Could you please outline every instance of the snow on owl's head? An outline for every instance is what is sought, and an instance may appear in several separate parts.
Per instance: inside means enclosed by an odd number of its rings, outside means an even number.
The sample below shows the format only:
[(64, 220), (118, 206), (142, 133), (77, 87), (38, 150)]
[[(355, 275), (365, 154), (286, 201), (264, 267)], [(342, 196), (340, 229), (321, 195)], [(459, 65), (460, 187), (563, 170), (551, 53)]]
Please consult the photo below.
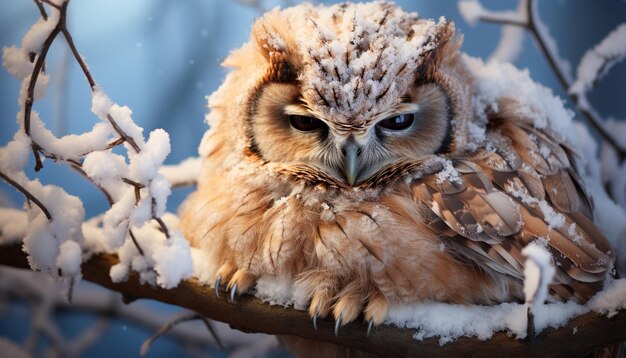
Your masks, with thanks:
[(214, 126), (227, 125), (237, 138), (242, 138), (241, 152), (246, 156), (267, 163), (291, 164), (317, 171), (320, 175), (350, 185), (358, 185), (390, 165), (456, 150), (461, 112), (466, 112), (467, 94), (463, 87), (463, 71), (454, 67), (459, 60), (458, 42), (454, 41), (454, 24), (442, 18), (436, 21), (419, 18), (416, 13), (407, 13), (392, 4), (377, 2), (365, 4), (342, 4), (330, 6), (301, 5), (281, 11), (276, 9), (266, 14), (254, 24), (251, 41), (229, 56), (224, 64), (235, 68), (218, 92), (210, 98), (212, 111), (227, 111), (219, 118), (228, 117), (228, 124), (212, 115), (209, 119)]

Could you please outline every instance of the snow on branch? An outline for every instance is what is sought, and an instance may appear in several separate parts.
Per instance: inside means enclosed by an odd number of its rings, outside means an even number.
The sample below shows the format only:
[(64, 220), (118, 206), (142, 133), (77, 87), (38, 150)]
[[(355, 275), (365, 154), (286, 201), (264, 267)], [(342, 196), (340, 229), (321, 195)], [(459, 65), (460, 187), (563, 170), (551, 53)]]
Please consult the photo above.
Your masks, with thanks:
[[(614, 148), (621, 160), (626, 159), (626, 147), (620, 143), (618, 135), (610, 131), (607, 127), (606, 121), (587, 100), (584, 94), (604, 75), (608, 72), (611, 66), (623, 59), (626, 48), (626, 34), (625, 25), (621, 25), (592, 50), (588, 51), (583, 58), (578, 68), (578, 78), (575, 82), (571, 75), (571, 66), (559, 53), (557, 43), (550, 34), (548, 28), (540, 19), (537, 7), (537, 0), (520, 0), (519, 5), (516, 11), (492, 11), (484, 8), (479, 0), (462, 0), (458, 2), (459, 10), (466, 21), (471, 25), (475, 24), (480, 21), (503, 24), (508, 27), (515, 26), (526, 29), (530, 32), (559, 81), (574, 103), (579, 111), (601, 136), (607, 144)], [(516, 46), (512, 44), (510, 49), (497, 57), (506, 59), (511, 58), (510, 54), (516, 52)], [(514, 39), (520, 41), (518, 36), (507, 34)]]
[[(84, 264), (85, 279), (121, 293), (126, 301), (147, 298), (171, 304), (194, 311), (210, 319), (228, 323), (231, 327), (242, 331), (281, 335), (294, 335), (311, 340), (334, 344), (388, 357), (413, 356), (445, 357), (456, 356), (493, 357), (506, 352), (509, 357), (543, 356), (550, 357), (573, 355), (577, 356), (611, 344), (626, 340), (626, 279), (617, 280), (592, 300), (588, 306), (581, 306), (573, 303), (548, 305), (537, 314), (538, 326), (543, 327), (532, 342), (525, 340), (525, 325), (517, 313), (524, 313), (524, 304), (507, 303), (497, 306), (471, 306), (436, 303), (424, 303), (422, 308), (411, 307), (412, 312), (421, 312), (421, 320), (414, 320), (404, 325), (387, 323), (377, 327), (367, 336), (367, 324), (354, 322), (342, 327), (341, 335), (337, 337), (334, 332), (335, 322), (327, 318), (319, 318), (315, 329), (307, 312), (280, 305), (271, 305), (250, 295), (239, 295), (234, 302), (216, 296), (212, 288), (193, 278), (184, 280), (175, 288), (169, 290), (141, 284), (141, 276), (133, 272), (127, 281), (113, 282), (108, 274), (110, 268), (119, 262), (115, 255), (99, 254), (94, 256)], [(17, 245), (3, 247), (0, 251), (0, 264), (28, 268), (24, 255)], [(440, 337), (428, 334), (428, 330), (449, 330), (453, 321), (457, 321), (456, 327), (461, 330), (455, 339), (447, 339), (442, 342)], [(228, 347), (228, 339), (219, 330), (218, 334)], [(430, 312), (432, 316), (429, 323), (425, 318)], [(398, 311), (405, 321), (408, 315)], [(440, 315), (443, 311), (454, 315)], [(209, 337), (204, 329), (202, 334)]]
[(576, 81), (569, 87), (569, 92), (577, 96), (582, 96), (596, 85), (598, 81), (604, 77), (614, 65), (623, 60), (626, 56), (626, 23), (622, 23), (614, 30), (610, 33), (598, 44), (593, 49), (589, 49), (583, 56), (577, 69), (577, 76)]
[[(463, 0), (458, 3), (459, 10), (464, 19), (471, 25), (474, 25), (480, 21), (514, 25), (524, 27), (528, 24), (527, 15), (524, 8), (517, 11), (491, 11), (484, 8), (479, 0)], [(524, 5), (528, 0), (523, 0), (519, 2)]]
[[(142, 272), (145, 282), (155, 283), (165, 287), (173, 287), (182, 279), (190, 276), (192, 271), (189, 244), (175, 228), (168, 227), (164, 218), (167, 198), (170, 194), (171, 185), (160, 171), (170, 149), (169, 135), (160, 128), (151, 132), (146, 141), (142, 129), (132, 120), (132, 112), (128, 107), (115, 104), (97, 84), (84, 60), (78, 51), (67, 26), (67, 15), (69, 0), (34, 0), (42, 17), (24, 36), (21, 47), (12, 46), (3, 49), (2, 57), (4, 67), (21, 82), (19, 100), (18, 129), (12, 141), (0, 149), (0, 177), (26, 196), (27, 230), (22, 237), (31, 268), (63, 279), (69, 283), (67, 293), (81, 276), (81, 262), (93, 254), (101, 251), (118, 252), (123, 261), (110, 272), (116, 280), (124, 279), (130, 270)], [(87, 133), (57, 137), (48, 129), (39, 114), (32, 106), (44, 96), (49, 77), (45, 70), (46, 57), (50, 48), (59, 35), (63, 37), (80, 67), (92, 93), (92, 111), (100, 120)], [(24, 170), (28, 163), (29, 151), (34, 155), (36, 172), (43, 169), (46, 158), (69, 166), (102, 191), (111, 207), (95, 220), (85, 221), (85, 213), (81, 199), (68, 193), (61, 187), (43, 184), (37, 179), (28, 178)], [(190, 182), (197, 171), (191, 162), (178, 176)], [(123, 146), (125, 155), (113, 153), (113, 149)]]

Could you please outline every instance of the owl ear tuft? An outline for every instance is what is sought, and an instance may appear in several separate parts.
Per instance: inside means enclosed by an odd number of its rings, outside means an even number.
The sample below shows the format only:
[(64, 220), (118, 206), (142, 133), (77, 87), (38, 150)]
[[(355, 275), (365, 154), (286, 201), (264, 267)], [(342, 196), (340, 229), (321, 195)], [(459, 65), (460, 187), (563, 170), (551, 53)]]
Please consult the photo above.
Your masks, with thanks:
[(439, 68), (444, 60), (448, 61), (456, 58), (455, 54), (460, 46), (461, 42), (461, 38), (455, 40), (455, 27), (453, 22), (442, 18), (437, 24), (434, 32), (425, 42), (423, 46), (429, 49), (421, 56), (422, 60), (417, 70), (418, 73), (417, 80), (420, 84), (435, 82), (437, 78)]
[(296, 82), (298, 77), (297, 56), (290, 49), (296, 49), (295, 44), (289, 30), (289, 26), (284, 24), (287, 22), (278, 18), (279, 13), (274, 10), (257, 21), (253, 24), (252, 39), (257, 51), (264, 57), (268, 64), (268, 68), (264, 80), (269, 82), (290, 83)]

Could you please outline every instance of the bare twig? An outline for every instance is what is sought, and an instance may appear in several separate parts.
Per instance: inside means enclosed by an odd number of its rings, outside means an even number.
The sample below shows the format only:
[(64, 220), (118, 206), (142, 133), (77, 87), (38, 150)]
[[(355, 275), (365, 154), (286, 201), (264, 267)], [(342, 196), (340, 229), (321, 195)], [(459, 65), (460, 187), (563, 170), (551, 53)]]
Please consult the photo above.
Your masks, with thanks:
[(12, 179), (4, 173), (0, 171), (0, 177), (18, 190), (31, 202), (32, 202), (40, 208), (48, 220), (51, 221), (52, 217), (49, 211), (42, 202), (38, 199), (31, 193), (28, 190)]
[(183, 312), (172, 319), (159, 328), (157, 332), (146, 340), (144, 342), (141, 347), (140, 355), (145, 355), (150, 349), (153, 343), (160, 337), (168, 333), (174, 328), (180, 324), (188, 321), (199, 320), (203, 321), (216, 342), (219, 348), (223, 350), (221, 341), (212, 327), (210, 323), (207, 319), (195, 312)]
[(144, 252), (140, 245), (139, 244), (134, 234), (130, 228), (129, 230), (129, 235), (135, 246), (141, 255), (144, 256)]
[[(565, 71), (562, 67), (558, 65), (553, 53), (547, 48), (546, 41), (538, 29), (535, 17), (535, 4), (534, 0), (529, 0), (527, 5), (528, 19), (528, 27), (552, 69), (563, 87), (568, 93), (572, 83), (565, 75)], [(591, 110), (586, 106), (582, 105), (580, 97), (574, 94), (570, 94), (571, 99), (576, 105), (579, 111), (605, 140), (616, 150), (621, 159), (626, 158), (626, 151), (613, 136), (604, 126), (604, 121), (596, 111)]]
[(39, 11), (42, 18), (47, 21), (48, 17), (42, 2), (39, 0), (34, 0), (35, 3), (38, 8)]
[(222, 342), (214, 328), (210, 320), (205, 317), (201, 315), (197, 314), (198, 318), (202, 321), (209, 332), (215, 341), (217, 345), (220, 350), (224, 350), (224, 346)]
[(605, 126), (605, 122), (598, 112), (588, 105), (585, 100), (575, 93), (569, 92), (572, 82), (567, 76), (565, 70), (559, 64), (555, 54), (548, 48), (547, 41), (537, 24), (535, 4), (535, 0), (528, 0), (526, 4), (527, 20), (523, 21), (521, 16), (519, 20), (507, 12), (504, 16), (497, 16), (489, 13), (478, 16), (477, 20), (508, 25), (519, 26), (525, 28), (531, 33), (544, 57), (555, 74), (559, 82), (568, 94), (577, 109), (583, 116), (609, 145), (615, 149), (622, 161), (626, 156), (626, 148), (622, 147), (621, 145)]
[(130, 185), (134, 187), (135, 199), (135, 203), (137, 206), (141, 200), (141, 195), (140, 190), (145, 187), (143, 184), (139, 183), (127, 178), (122, 178), (121, 180), (125, 183)]
[(60, 7), (56, 4), (52, 2), (49, 0), (38, 0), (40, 1), (47, 4), (48, 5), (54, 8), (58, 9), (62, 8)]
[(151, 199), (151, 211), (153, 219), (158, 223), (161, 229), (161, 230), (168, 239), (170, 238), (170, 234), (168, 229), (164, 222), (161, 218), (156, 215), (156, 200), (153, 196)]

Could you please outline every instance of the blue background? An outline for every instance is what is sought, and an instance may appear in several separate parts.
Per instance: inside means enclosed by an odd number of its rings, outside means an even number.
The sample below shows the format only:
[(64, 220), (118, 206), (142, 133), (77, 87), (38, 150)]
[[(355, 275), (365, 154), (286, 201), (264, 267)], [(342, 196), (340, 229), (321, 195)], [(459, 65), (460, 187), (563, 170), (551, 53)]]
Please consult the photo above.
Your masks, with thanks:
[[(156, 128), (164, 128), (170, 135), (173, 149), (166, 163), (175, 163), (195, 154), (198, 143), (205, 129), (206, 96), (216, 89), (226, 74), (220, 63), (231, 49), (237, 48), (248, 39), (251, 23), (260, 14), (259, 9), (234, 1), (178, 0), (73, 0), (70, 5), (68, 24), (79, 51), (86, 60), (95, 79), (113, 100), (132, 109), (135, 122), (144, 128), (144, 134)], [(571, 63), (573, 72), (585, 51), (597, 43), (620, 23), (626, 21), (626, 0), (607, 0), (545, 1), (539, 3), (540, 16), (557, 42), (561, 55)], [(67, 50), (64, 41), (59, 38), (54, 45), (47, 64), (52, 80), (45, 100), (35, 105), (51, 130), (58, 135), (83, 132), (90, 129), (98, 119), (90, 113), (90, 88)], [(420, 16), (436, 18), (443, 15), (456, 22), (457, 31), (466, 35), (462, 50), (473, 56), (487, 58), (497, 45), (500, 35), (501, 25), (480, 23), (471, 28), (461, 17), (455, 1), (422, 1), (396, 1), (405, 9), (418, 12)], [(605, 118), (626, 119), (626, 65), (619, 63), (589, 96), (589, 100)], [(31, 0), (0, 0), (0, 46), (19, 45), (24, 34), (40, 15)], [(105, 211), (108, 205), (100, 193), (73, 171), (47, 161), (40, 176), (43, 182), (60, 184), (69, 192), (82, 198), (89, 217)], [(102, 356), (113, 354), (137, 355), (141, 341), (150, 334), (126, 324), (117, 323), (98, 344), (88, 351), (89, 355)], [(17, 128), (16, 118), (19, 83), (2, 68), (0, 75), (0, 146), (9, 141)], [(561, 98), (566, 96), (544, 58), (540, 54), (530, 35), (526, 33), (523, 51), (516, 64), (529, 70), (532, 78), (554, 90)], [(29, 311), (26, 305), (14, 304), (0, 312), (0, 335), (20, 341), (27, 335)], [(59, 317), (69, 335), (83, 327), (89, 319), (80, 315), (72, 314)], [(149, 355), (157, 356), (182, 352), (170, 341), (165, 339), (158, 342)], [(5, 183), (0, 183), (0, 196), (13, 205), (20, 206), (23, 198)], [(493, 10), (514, 9), (518, 2), (513, 0), (491, 0), (482, 2), (485, 7)], [(170, 210), (174, 210), (190, 189), (176, 190), (170, 203)], [(154, 304), (155, 309), (175, 312), (175, 308)], [(261, 7), (270, 8), (282, 2), (265, 1)]]

